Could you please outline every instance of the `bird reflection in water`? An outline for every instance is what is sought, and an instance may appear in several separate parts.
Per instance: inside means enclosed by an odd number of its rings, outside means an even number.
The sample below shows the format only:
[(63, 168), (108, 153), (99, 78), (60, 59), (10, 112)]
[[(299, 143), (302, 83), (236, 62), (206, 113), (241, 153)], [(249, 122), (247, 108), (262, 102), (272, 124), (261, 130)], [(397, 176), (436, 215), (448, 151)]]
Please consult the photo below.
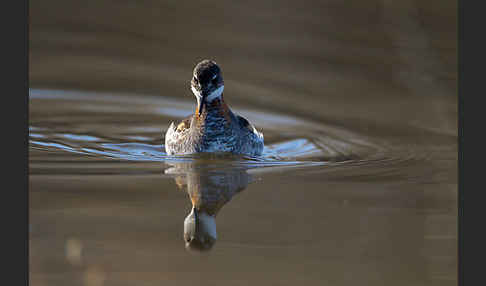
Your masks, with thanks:
[(168, 164), (172, 166), (164, 172), (168, 174), (174, 175), (176, 183), (180, 189), (186, 190), (192, 203), (192, 208), (190, 212), (184, 220), (184, 238), (186, 249), (191, 250), (210, 250), (217, 240), (216, 221), (216, 216), (224, 205), (230, 201), (233, 196), (247, 187), (250, 182), (251, 176), (247, 172), (248, 167), (236, 164), (234, 160), (208, 160), (203, 158), (199, 158), (194, 160), (183, 162), (173, 162)]

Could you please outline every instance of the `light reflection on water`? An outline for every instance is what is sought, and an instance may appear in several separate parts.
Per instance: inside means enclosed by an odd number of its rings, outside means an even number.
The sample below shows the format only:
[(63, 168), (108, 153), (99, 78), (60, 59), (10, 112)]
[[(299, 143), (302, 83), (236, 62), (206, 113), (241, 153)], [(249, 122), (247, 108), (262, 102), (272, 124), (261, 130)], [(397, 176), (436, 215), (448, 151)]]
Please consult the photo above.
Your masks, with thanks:
[[(117, 104), (117, 115), (113, 118), (128, 117), (136, 121), (136, 116), (145, 117), (150, 115), (157, 118), (160, 123), (160, 127), (150, 127), (156, 123), (152, 122), (145, 127), (141, 121), (135, 127), (131, 122), (127, 124), (119, 123), (115, 126), (125, 134), (108, 134), (113, 128), (106, 126), (106, 122), (102, 120), (87, 123), (85, 117), (78, 122), (74, 119), (69, 120), (69, 132), (62, 133), (63, 115), (56, 119), (50, 112), (50, 117), (35, 117), (41, 124), (50, 123), (45, 126), (39, 126), (34, 122), (30, 127), (30, 143), (33, 148), (56, 148), (70, 152), (95, 155), (118, 159), (141, 161), (170, 161), (179, 159), (167, 155), (164, 150), (164, 146), (156, 143), (164, 141), (161, 137), (165, 132), (164, 126), (168, 126), (169, 122), (191, 113), (192, 104), (188, 102), (178, 101), (172, 99), (137, 96), (135, 100), (129, 97), (104, 94), (85, 93), (77, 91), (59, 91), (34, 89), (30, 91), (31, 102), (42, 108), (49, 108), (49, 101), (79, 101), (74, 105), (67, 105), (66, 113), (71, 109), (74, 113), (81, 111), (95, 113), (99, 110), (109, 110), (113, 104)], [(329, 161), (345, 161), (359, 156), (360, 148), (374, 146), (369, 142), (355, 134), (348, 136), (347, 140), (353, 140), (359, 144), (343, 141), (329, 134), (324, 134), (322, 126), (305, 120), (276, 114), (266, 111), (254, 111), (236, 110), (246, 116), (259, 128), (263, 128), (266, 142), (263, 154), (258, 158), (247, 158), (240, 163), (245, 164), (258, 164), (262, 167), (266, 166), (279, 165), (325, 164)], [(95, 134), (93, 130), (86, 129), (85, 124), (108, 133), (106, 134)], [(89, 131), (90, 135), (84, 134), (72, 134), (71, 130), (82, 129)], [(86, 106), (96, 105), (97, 109), (84, 110)], [(171, 105), (184, 106), (186, 109), (178, 109)], [(109, 125), (113, 120), (108, 119)], [(338, 130), (342, 132), (350, 132), (343, 130)], [(137, 104), (142, 106), (132, 107)]]
[[(204, 154), (181, 156), (167, 156), (162, 143), (166, 128), (171, 122), (192, 113), (193, 103), (164, 97), (136, 96), (73, 91), (30, 89), (30, 172), (32, 179), (34, 206), (47, 202), (45, 209), (33, 211), (40, 216), (32, 219), (31, 232), (36, 251), (41, 251), (39, 244), (62, 240), (64, 259), (74, 267), (83, 268), (85, 285), (104, 285), (107, 275), (114, 275), (102, 258), (104, 254), (118, 263), (128, 263), (127, 271), (135, 267), (125, 258), (134, 254), (146, 261), (153, 257), (163, 264), (165, 252), (181, 264), (190, 263), (194, 269), (200, 269), (202, 261), (186, 257), (179, 251), (192, 250), (209, 250), (226, 261), (243, 255), (252, 261), (261, 252), (270, 257), (281, 257), (281, 252), (289, 253), (296, 259), (313, 265), (324, 260), (333, 265), (341, 257), (352, 259), (340, 266), (345, 269), (357, 259), (367, 259), (369, 265), (376, 263), (374, 256), (364, 254), (356, 258), (357, 253), (374, 250), (387, 260), (379, 267), (404, 267), (403, 258), (408, 265), (424, 254), (395, 249), (394, 243), (413, 242), (412, 250), (419, 249), (424, 244), (446, 236), (447, 245), (456, 238), (451, 233), (451, 218), (442, 214), (451, 212), (449, 201), (428, 205), (426, 198), (433, 200), (435, 196), (416, 190), (400, 189), (411, 183), (427, 185), (431, 181), (447, 180), (448, 166), (431, 168), (428, 164), (454, 150), (453, 146), (437, 142), (429, 147), (409, 142), (399, 145), (381, 138), (371, 138), (349, 129), (288, 114), (284, 115), (268, 110), (248, 110), (232, 107), (243, 114), (264, 133), (266, 143), (262, 157), (252, 158), (222, 154)], [(421, 217), (434, 221), (445, 219), (447, 228), (439, 230), (424, 224)], [(402, 212), (409, 213), (406, 224), (397, 229), (394, 225), (402, 220)], [(184, 192), (183, 199), (176, 191), (177, 187)], [(394, 252), (400, 252), (400, 259), (395, 255), (387, 257)], [(348, 250), (340, 248), (341, 243), (349, 246)], [(137, 244), (139, 238), (148, 245)], [(224, 268), (225, 262), (214, 262)], [(287, 267), (296, 267), (292, 261)], [(93, 228), (102, 234), (98, 237)], [(431, 213), (427, 217), (420, 212)]]
[[(457, 1), (374, 1), (264, 1), (226, 1), (206, 3), (177, 1), (113, 1), (48, 1), (29, 2), (29, 82), (30, 88), (29, 121), (29, 276), (31, 285), (258, 285), (391, 285), (396, 286), (457, 285)], [(245, 116), (265, 134), (266, 151), (262, 158), (207, 158), (203, 156), (168, 158), (164, 152), (163, 137), (169, 123), (191, 114), (195, 102), (188, 85), (194, 63), (205, 57), (214, 58), (222, 67), (227, 88), (225, 96), (231, 108)], [(184, 222), (198, 196), (200, 205), (223, 205), (217, 215), (217, 241), (210, 250), (199, 255), (185, 250)]]
[[(40, 110), (45, 108), (49, 109), (52, 103), (70, 102), (76, 100), (76, 104), (67, 105), (63, 113), (78, 113), (80, 108), (84, 113), (95, 113), (99, 110), (117, 111), (116, 118), (130, 117), (133, 121), (139, 116), (153, 115), (159, 122), (151, 122), (146, 127), (142, 121), (134, 125), (130, 122), (125, 129), (122, 122), (115, 125), (123, 132), (113, 134), (90, 130), (81, 125), (87, 124), (95, 129), (111, 132), (112, 128), (108, 127), (103, 120), (90, 122), (88, 114), (78, 122), (74, 119), (67, 121), (60, 119), (65, 117), (60, 113), (58, 119), (49, 112), (50, 117), (40, 114), (34, 117), (30, 130), (30, 146), (36, 150), (54, 150), (80, 154), (91, 157), (139, 162), (161, 162), (166, 166), (163, 174), (174, 178), (177, 186), (187, 192), (193, 208), (184, 221), (184, 237), (187, 249), (207, 250), (212, 248), (217, 239), (215, 218), (219, 211), (234, 195), (243, 190), (252, 182), (252, 176), (248, 171), (263, 168), (270, 172), (287, 168), (324, 166), (333, 163), (347, 161), (342, 157), (356, 157), (361, 147), (367, 144), (356, 144), (356, 151), (351, 143), (341, 142), (329, 134), (323, 136), (322, 127), (302, 119), (276, 114), (266, 111), (243, 111), (246, 117), (258, 127), (264, 126), (267, 143), (261, 157), (249, 157), (224, 154), (200, 154), (180, 156), (170, 156), (165, 153), (164, 145), (157, 143), (165, 141), (160, 136), (166, 132), (162, 127), (175, 118), (185, 116), (191, 112), (191, 105), (186, 103), (163, 98), (154, 99), (137, 96), (133, 102), (122, 96), (73, 92), (31, 90), (31, 103)], [(69, 168), (73, 173), (84, 168), (84, 164), (75, 164)], [(90, 135), (79, 133), (72, 133), (73, 130), (86, 130)], [(341, 150), (347, 150), (347, 154), (340, 153), (339, 145), (346, 146)], [(147, 104), (142, 107), (132, 108), (134, 104)], [(113, 103), (117, 104), (117, 109), (110, 109)], [(149, 126), (160, 123), (160, 128)], [(85, 107), (97, 105), (95, 109)], [(35, 174), (36, 164), (31, 172)], [(45, 174), (55, 174), (53, 170)], [(170, 104), (185, 108), (176, 108)], [(365, 138), (360, 138), (361, 142), (365, 142)], [(68, 122), (67, 128), (62, 126)], [(108, 116), (108, 122), (112, 122)]]

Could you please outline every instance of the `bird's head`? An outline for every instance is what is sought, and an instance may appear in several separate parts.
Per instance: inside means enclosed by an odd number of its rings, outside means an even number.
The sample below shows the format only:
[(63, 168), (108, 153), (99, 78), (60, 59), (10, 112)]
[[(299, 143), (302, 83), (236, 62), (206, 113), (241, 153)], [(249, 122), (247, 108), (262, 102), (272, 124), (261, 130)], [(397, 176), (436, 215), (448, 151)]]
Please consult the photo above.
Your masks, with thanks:
[(193, 72), (193, 76), (191, 80), (191, 89), (196, 97), (197, 101), (197, 109), (196, 111), (197, 115), (201, 115), (206, 105), (216, 99), (221, 98), (224, 88), (224, 83), (220, 67), (214, 61), (210, 60), (203, 60), (196, 65)]

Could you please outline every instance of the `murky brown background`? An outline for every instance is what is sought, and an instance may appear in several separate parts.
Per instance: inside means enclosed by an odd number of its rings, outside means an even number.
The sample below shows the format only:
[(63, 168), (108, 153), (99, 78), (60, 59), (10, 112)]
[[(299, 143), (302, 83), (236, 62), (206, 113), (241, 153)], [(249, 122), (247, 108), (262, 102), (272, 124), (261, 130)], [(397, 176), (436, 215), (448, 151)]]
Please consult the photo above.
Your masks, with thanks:
[[(457, 12), (456, 1), (196, 1), (47, 1), (30, 1), (30, 86), (34, 93), (30, 101), (30, 285), (457, 285)], [(182, 239), (183, 221), (191, 206), (188, 196), (167, 173), (167, 162), (131, 160), (105, 155), (104, 143), (160, 145), (170, 120), (180, 117), (150, 109), (167, 107), (171, 99), (188, 103), (181, 110), (189, 112), (194, 100), (188, 86), (193, 67), (202, 58), (212, 58), (221, 65), (225, 79), (225, 100), (236, 110), (247, 110), (247, 118), (264, 131), (266, 143), (271, 147), (286, 140), (304, 138), (322, 153), (313, 161), (338, 161), (329, 165), (251, 169), (254, 181), (225, 205), (217, 216), (218, 240), (211, 251), (200, 254), (186, 251)], [(251, 110), (301, 120), (292, 125), (251, 114)], [(94, 95), (73, 97), (66, 89)], [(95, 138), (69, 139), (70, 133)], [(38, 90), (50, 90), (47, 97), (40, 96)], [(88, 156), (75, 150), (91, 150)], [(308, 127), (306, 121), (319, 127)]]

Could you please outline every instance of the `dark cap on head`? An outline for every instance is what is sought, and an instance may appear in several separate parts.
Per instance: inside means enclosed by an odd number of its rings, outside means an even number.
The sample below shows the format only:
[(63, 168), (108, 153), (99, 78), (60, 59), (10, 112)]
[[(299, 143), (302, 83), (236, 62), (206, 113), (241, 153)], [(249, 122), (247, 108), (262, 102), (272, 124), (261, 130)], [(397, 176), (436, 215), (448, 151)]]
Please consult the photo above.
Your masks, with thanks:
[(215, 61), (214, 61), (206, 59), (200, 62), (195, 66), (193, 74), (201, 84), (206, 84), (210, 82), (214, 79), (215, 76), (219, 76), (221, 72), (221, 70)]

